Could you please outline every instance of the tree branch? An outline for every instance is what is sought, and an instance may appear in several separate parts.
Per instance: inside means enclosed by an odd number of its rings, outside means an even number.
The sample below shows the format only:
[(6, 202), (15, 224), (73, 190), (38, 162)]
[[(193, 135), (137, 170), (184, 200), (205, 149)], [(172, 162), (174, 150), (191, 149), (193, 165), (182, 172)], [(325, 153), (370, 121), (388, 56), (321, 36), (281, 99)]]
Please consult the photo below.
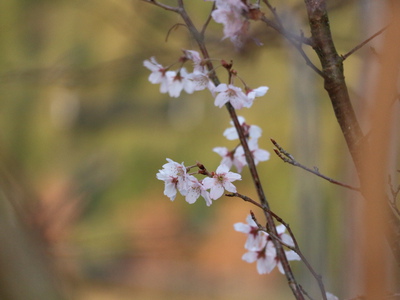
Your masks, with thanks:
[(386, 30), (388, 26), (386, 26), (380, 30), (370, 37), (355, 47), (347, 53), (343, 55), (341, 55), (343, 61), (349, 57), (351, 55), (357, 51), (370, 41), (379, 35)]
[(344, 183), (338, 181), (320, 173), (318, 169), (319, 168), (314, 167), (313, 169), (307, 167), (303, 165), (294, 159), (294, 157), (280, 146), (274, 139), (271, 139), (272, 143), (278, 148), (273, 150), (281, 160), (292, 165), (300, 168), (315, 175), (324, 179), (330, 182), (331, 183), (356, 191), (360, 192), (360, 189)]
[(326, 0), (305, 0), (313, 43), (313, 48), (318, 56), (322, 66), (322, 71), (324, 79), (324, 87), (328, 93), (333, 107), (336, 118), (341, 128), (349, 150), (360, 176), (361, 165), (360, 164), (360, 153), (362, 148), (365, 147), (364, 138), (361, 128), (355, 114), (350, 98), (344, 76), (343, 60), (337, 52), (332, 37), (326, 4)]

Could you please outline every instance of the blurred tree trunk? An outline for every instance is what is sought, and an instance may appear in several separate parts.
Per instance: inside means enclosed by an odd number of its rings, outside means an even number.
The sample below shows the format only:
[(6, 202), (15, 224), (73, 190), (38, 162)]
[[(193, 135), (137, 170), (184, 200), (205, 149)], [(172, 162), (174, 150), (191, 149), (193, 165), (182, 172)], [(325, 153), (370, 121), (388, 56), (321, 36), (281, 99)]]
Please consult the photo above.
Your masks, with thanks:
[(57, 286), (56, 277), (51, 267), (50, 261), (46, 256), (44, 247), (37, 235), (31, 228), (28, 229), (17, 217), (13, 208), (10, 204), (3, 191), (0, 191), (0, 299), (9, 300), (58, 300), (65, 299), (61, 294)]

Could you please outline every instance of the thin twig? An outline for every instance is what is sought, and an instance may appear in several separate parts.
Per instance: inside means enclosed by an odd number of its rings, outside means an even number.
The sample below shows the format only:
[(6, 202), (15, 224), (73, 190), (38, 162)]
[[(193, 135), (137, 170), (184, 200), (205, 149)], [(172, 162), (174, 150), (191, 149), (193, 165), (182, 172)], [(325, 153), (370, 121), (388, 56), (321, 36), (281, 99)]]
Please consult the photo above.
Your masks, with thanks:
[(300, 168), (315, 175), (328, 181), (331, 183), (356, 191), (360, 192), (360, 189), (344, 183), (338, 181), (320, 173), (318, 169), (319, 168), (314, 167), (313, 169), (307, 167), (303, 165), (294, 159), (294, 157), (280, 146), (274, 139), (271, 139), (271, 142), (278, 148), (273, 150), (281, 160), (292, 165)]
[(344, 62), (345, 58), (346, 59), (355, 52), (359, 50), (361, 48), (366, 44), (377, 36), (381, 34), (382, 32), (386, 30), (389, 25), (388, 25), (383, 28), (367, 39), (366, 40), (355, 47), (347, 53), (341, 56)]
[(273, 15), (277, 22), (270, 21), (265, 15), (262, 15), (261, 20), (270, 27), (274, 29), (289, 41), (295, 48), (300, 54), (303, 58), (308, 66), (313, 70), (320, 76), (324, 78), (323, 72), (315, 66), (304, 51), (302, 47), (303, 43), (307, 45), (312, 46), (312, 41), (310, 38), (306, 38), (303, 34), (299, 36), (293, 34), (285, 29), (281, 20), (274, 7), (270, 4), (268, 0), (263, 0), (263, 1), (271, 11)]
[(288, 31), (284, 28), (283, 23), (280, 18), (276, 11), (276, 8), (271, 5), (268, 0), (263, 0), (264, 4), (265, 3), (272, 13), (277, 23), (274, 22), (265, 17), (264, 17), (262, 21), (263, 21), (269, 26), (285, 37), (289, 39), (289, 38), (300, 43), (312, 46), (312, 40), (309, 38), (304, 37), (304, 35), (297, 35), (292, 33)]
[(201, 31), (201, 35), (205, 36), (204, 35), (206, 30), (212, 18), (212, 13), (216, 6), (215, 2), (213, 2), (213, 5), (211, 10), (206, 21), (203, 26)]
[(175, 24), (168, 30), (165, 40), (165, 42), (168, 42), (169, 35), (170, 35), (172, 30), (176, 29), (180, 26), (185, 26), (186, 28), (186, 25), (181, 23), (177, 23)]
[(155, 0), (141, 0), (147, 3), (155, 5), (169, 11), (173, 11), (174, 12), (179, 13), (179, 9), (178, 7), (174, 7), (167, 5), (166, 5)]

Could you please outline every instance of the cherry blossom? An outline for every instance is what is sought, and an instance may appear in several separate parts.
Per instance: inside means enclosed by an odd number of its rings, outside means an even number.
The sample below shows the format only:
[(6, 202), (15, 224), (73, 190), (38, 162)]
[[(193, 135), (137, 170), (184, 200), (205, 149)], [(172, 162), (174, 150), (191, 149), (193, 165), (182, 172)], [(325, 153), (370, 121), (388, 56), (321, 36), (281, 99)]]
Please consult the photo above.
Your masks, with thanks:
[[(271, 271), (277, 266), (278, 269), (280, 273), (284, 274), (285, 273), (281, 262), (277, 254), (276, 249), (273, 245), (271, 241), (268, 246), (266, 248), (267, 255), (272, 256), (273, 260), (269, 262), (269, 265), (265, 268)], [(297, 261), (301, 260), (299, 256), (293, 250), (289, 250), (284, 252), (288, 261), (290, 261), (297, 260)]]
[[(268, 151), (261, 149), (258, 148), (258, 143), (256, 139), (252, 139), (248, 141), (248, 143), (249, 149), (256, 165), (260, 162), (269, 160), (270, 156), (270, 154)], [(241, 165), (245, 166), (247, 163), (243, 147), (238, 147), (236, 151), (235, 152), (235, 158), (238, 162), (239, 165)]]
[(197, 51), (193, 50), (186, 50), (184, 49), (183, 51), (185, 55), (185, 58), (191, 60), (193, 63), (193, 67), (194, 71), (197, 71), (201, 73), (207, 73), (207, 69), (206, 68), (204, 64), (203, 66), (203, 61), (200, 55)]
[(176, 72), (172, 71), (168, 71), (168, 69), (159, 64), (154, 57), (151, 57), (150, 60), (145, 60), (143, 63), (144, 66), (153, 72), (150, 74), (148, 79), (151, 83), (156, 84), (160, 83), (160, 93), (164, 93), (168, 92), (168, 87), (173, 78), (176, 76)]
[(255, 89), (246, 89), (246, 93), (250, 101), (254, 101), (256, 97), (261, 97), (265, 95), (269, 89), (269, 88), (265, 86), (262, 86)]
[(194, 89), (194, 85), (192, 81), (188, 79), (188, 74), (185, 68), (181, 68), (179, 72), (169, 81), (168, 92), (171, 97), (179, 97), (182, 90), (184, 90), (189, 94), (193, 93)]
[(330, 292), (326, 292), (326, 296), (327, 300), (339, 300), (339, 298), (331, 293)]
[(203, 90), (207, 88), (208, 90), (213, 91), (215, 88), (215, 86), (206, 73), (196, 70), (194, 70), (194, 72), (189, 74), (188, 77), (187, 75), (188, 80), (192, 81), (194, 91), (198, 91)]
[[(256, 223), (252, 219), (249, 215), (246, 220), (248, 224), (240, 223), (236, 223), (234, 226), (235, 230), (248, 234), (248, 237), (244, 248), (249, 251), (242, 256), (243, 260), (250, 263), (257, 262), (257, 270), (259, 274), (263, 274), (270, 273), (276, 266), (281, 273), (285, 273), (283, 267), (280, 261), (271, 237), (265, 232), (261, 234)], [(281, 223), (276, 229), (279, 239), (287, 245), (294, 246), (293, 240), (289, 235), (285, 233), (286, 228)], [(288, 260), (289, 261), (296, 260), (300, 260), (300, 257), (292, 250), (288, 250), (284, 252)]]
[(257, 262), (257, 270), (260, 275), (269, 273), (272, 271), (276, 264), (274, 264), (275, 256), (276, 255), (272, 254), (268, 251), (267, 252), (267, 247), (264, 247), (263, 249), (250, 251), (244, 254), (242, 257), (243, 260), (249, 263)]
[(167, 159), (168, 163), (163, 165), (163, 169), (159, 171), (156, 175), (157, 179), (164, 181), (165, 183), (164, 195), (170, 198), (172, 202), (175, 198), (178, 190), (182, 195), (186, 195), (187, 191), (187, 175), (185, 166), (174, 161), (168, 158)]
[(267, 234), (263, 231), (260, 231), (257, 225), (249, 214), (246, 219), (247, 224), (245, 223), (235, 223), (234, 225), (234, 229), (239, 232), (243, 232), (243, 233), (247, 234), (247, 239), (245, 245), (245, 249), (252, 250), (259, 250), (263, 248), (265, 246)]
[(247, 33), (249, 27), (249, 23), (247, 19), (242, 14), (248, 12), (248, 7), (240, 0), (216, 0), (216, 9), (212, 13), (212, 17), (216, 23), (223, 24), (224, 28), (223, 29), (224, 35), (223, 39), (228, 38), (233, 42), (236, 47), (242, 46), (243, 40)]
[(233, 172), (230, 172), (228, 167), (225, 165), (220, 165), (215, 172), (212, 172), (213, 176), (203, 179), (203, 185), (205, 189), (210, 189), (210, 198), (214, 200), (220, 198), (223, 194), (225, 190), (232, 192), (236, 192), (236, 187), (231, 183), (237, 180), (241, 180), (241, 175)]
[(188, 185), (188, 187), (186, 195), (186, 201), (190, 204), (194, 203), (198, 199), (200, 195), (201, 196), (205, 199), (207, 207), (208, 205), (209, 207), (212, 203), (211, 199), (209, 194), (201, 183), (197, 178), (192, 175), (189, 175), (187, 179)]
[(233, 163), (233, 152), (228, 150), (228, 148), (224, 147), (217, 147), (213, 148), (213, 151), (218, 154), (222, 157), (222, 161), (219, 163), (225, 165), (230, 169), (232, 167)]
[(215, 98), (215, 100), (214, 105), (220, 107), (220, 108), (228, 102), (230, 102), (235, 109), (240, 109), (244, 107), (250, 107), (249, 104), (249, 99), (246, 95), (242, 90), (241, 88), (234, 86), (231, 84), (228, 85), (224, 83), (220, 83), (214, 90), (213, 89), (214, 93), (218, 93), (218, 94)]
[[(238, 120), (244, 132), (245, 136), (251, 139), (258, 139), (260, 136), (261, 138), (262, 130), (259, 126), (255, 125), (249, 125), (245, 123), (245, 118), (241, 116), (238, 116)], [(234, 140), (239, 139), (239, 137), (236, 128), (235, 129), (234, 124), (231, 120), (230, 124), (234, 127), (227, 128), (224, 132), (223, 135), (229, 140)]]

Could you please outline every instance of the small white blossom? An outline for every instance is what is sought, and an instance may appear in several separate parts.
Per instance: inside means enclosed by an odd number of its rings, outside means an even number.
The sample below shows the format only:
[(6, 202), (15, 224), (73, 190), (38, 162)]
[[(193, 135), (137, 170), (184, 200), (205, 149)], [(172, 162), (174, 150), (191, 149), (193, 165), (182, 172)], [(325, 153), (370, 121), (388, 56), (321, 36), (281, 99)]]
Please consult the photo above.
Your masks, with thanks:
[(169, 95), (172, 97), (179, 97), (182, 90), (185, 90), (187, 94), (192, 94), (194, 90), (194, 85), (192, 81), (188, 79), (188, 74), (185, 68), (181, 68), (179, 72), (175, 75), (169, 83), (168, 90)]
[(208, 90), (213, 91), (215, 88), (215, 86), (206, 73), (194, 70), (194, 72), (189, 74), (187, 78), (193, 83), (193, 87), (194, 91), (198, 91), (203, 90), (207, 88)]
[(212, 204), (209, 193), (206, 190), (202, 184), (198, 179), (191, 175), (189, 175), (187, 180), (188, 184), (188, 186), (186, 196), (186, 201), (191, 204), (194, 203), (201, 195), (205, 200), (208, 207)]
[(255, 89), (248, 89), (247, 88), (246, 93), (248, 97), (252, 104), (256, 97), (261, 97), (265, 95), (269, 89), (269, 88), (265, 86), (262, 86)]
[[(248, 238), (244, 247), (249, 251), (242, 256), (243, 260), (250, 263), (257, 262), (257, 270), (259, 274), (263, 274), (270, 273), (276, 266), (281, 273), (285, 272), (277, 254), (276, 249), (271, 238), (267, 233), (263, 232), (263, 234), (256, 233), (255, 223), (250, 221), (248, 216), (247, 220), (248, 224), (238, 223), (235, 224), (235, 230), (248, 234)], [(275, 228), (279, 238), (286, 244), (290, 246), (294, 246), (293, 240), (289, 235), (285, 233), (286, 229), (284, 225), (280, 225)], [(293, 250), (284, 251), (288, 261), (296, 260), (300, 260), (300, 258)]]
[(249, 107), (249, 100), (247, 96), (242, 90), (241, 88), (234, 86), (231, 84), (228, 85), (223, 83), (217, 86), (213, 91), (214, 93), (218, 93), (218, 94), (215, 98), (215, 103), (214, 101), (215, 106), (220, 107), (220, 108), (228, 102), (230, 102), (235, 109), (240, 109), (244, 107)]
[[(250, 139), (258, 139), (260, 136), (261, 138), (262, 130), (259, 126), (255, 125), (249, 125), (245, 123), (245, 118), (241, 116), (238, 116), (238, 120), (244, 132), (245, 136), (249, 138)], [(234, 140), (239, 139), (239, 137), (236, 128), (235, 129), (234, 124), (231, 120), (230, 123), (233, 127), (228, 128), (224, 131), (223, 135), (229, 140)]]
[(225, 165), (220, 165), (217, 169), (213, 174), (213, 177), (208, 177), (203, 180), (203, 185), (205, 189), (210, 189), (210, 198), (214, 200), (220, 198), (223, 194), (225, 189), (229, 192), (236, 192), (236, 187), (231, 183), (237, 180), (241, 180), (241, 175), (236, 173), (230, 172), (228, 167)]
[(151, 57), (150, 60), (145, 60), (143, 63), (144, 66), (153, 72), (150, 74), (148, 79), (151, 83), (156, 84), (160, 84), (160, 93), (164, 93), (168, 92), (168, 87), (170, 84), (173, 78), (176, 74), (176, 72), (172, 71), (168, 71), (168, 69), (159, 64), (154, 57)]
[(326, 292), (326, 296), (327, 300), (339, 300), (339, 298), (331, 293), (330, 292)]
[(185, 57), (193, 62), (193, 70), (202, 73), (207, 73), (207, 69), (206, 68), (203, 64), (203, 61), (200, 55), (197, 51), (191, 50), (183, 50)]
[(243, 233), (247, 234), (247, 239), (245, 245), (245, 249), (252, 250), (254, 250), (253, 251), (262, 249), (265, 246), (267, 234), (263, 231), (260, 231), (257, 225), (249, 214), (246, 219), (247, 224), (245, 223), (235, 223), (234, 225), (234, 229), (239, 232), (243, 232)]
[(212, 17), (216, 23), (220, 23), (223, 24), (224, 39), (229, 37), (236, 47), (242, 46), (243, 41), (247, 34), (249, 26), (249, 21), (242, 14), (248, 11), (248, 7), (240, 0), (216, 0), (216, 9), (212, 13)]
[(165, 183), (164, 195), (170, 198), (172, 202), (175, 198), (178, 190), (182, 195), (186, 195), (187, 191), (187, 175), (185, 166), (174, 161), (168, 158), (167, 159), (168, 163), (163, 165), (163, 169), (159, 171), (156, 175), (157, 179), (164, 181)]

